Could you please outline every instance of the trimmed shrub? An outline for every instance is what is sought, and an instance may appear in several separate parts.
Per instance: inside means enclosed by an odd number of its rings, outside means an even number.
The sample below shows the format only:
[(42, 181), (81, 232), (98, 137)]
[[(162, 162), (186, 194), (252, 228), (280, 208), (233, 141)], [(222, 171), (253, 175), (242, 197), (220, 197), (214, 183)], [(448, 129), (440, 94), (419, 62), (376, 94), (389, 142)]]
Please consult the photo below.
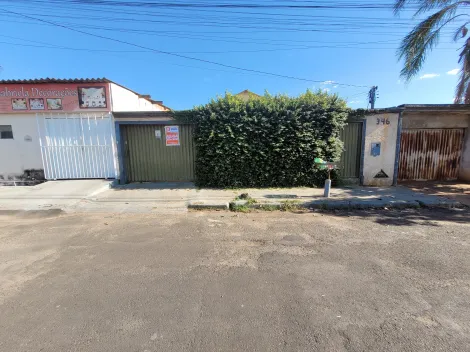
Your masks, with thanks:
[[(344, 145), (339, 138), (340, 132), (346, 123), (349, 111), (344, 100), (335, 95), (330, 95), (322, 91), (314, 92), (309, 91), (295, 98), (282, 95), (272, 96), (268, 94), (245, 101), (235, 96), (228, 94), (192, 110), (176, 113), (176, 118), (195, 123), (196, 165), (196, 182), (199, 186), (228, 188), (251, 187), (323, 186), (328, 171), (318, 169), (314, 163), (314, 158), (318, 157), (327, 160), (338, 161)], [(336, 177), (334, 170), (331, 176)]]

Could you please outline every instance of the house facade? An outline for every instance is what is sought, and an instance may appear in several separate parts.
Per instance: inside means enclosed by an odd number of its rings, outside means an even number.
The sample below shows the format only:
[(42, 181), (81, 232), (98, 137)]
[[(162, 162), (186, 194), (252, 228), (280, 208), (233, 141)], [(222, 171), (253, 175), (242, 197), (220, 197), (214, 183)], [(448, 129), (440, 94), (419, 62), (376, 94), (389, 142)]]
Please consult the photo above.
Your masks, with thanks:
[(388, 186), (407, 181), (448, 181), (455, 180), (470, 181), (470, 105), (460, 104), (433, 104), (411, 105), (407, 104), (392, 108), (375, 110), (368, 113), (364, 121), (363, 155), (361, 163), (361, 183), (368, 186)]
[[(192, 134), (193, 126), (175, 121), (168, 107), (146, 95), (142, 95), (107, 79), (49, 79), (0, 81), (0, 185), (33, 179), (83, 179), (90, 178), (119, 179), (121, 183), (155, 181), (193, 181), (195, 177), (195, 149)], [(396, 107), (369, 111), (365, 118), (349, 121), (341, 136), (345, 149), (341, 158), (340, 174), (345, 179), (368, 186), (389, 186), (412, 180), (457, 180), (470, 181), (470, 105), (401, 105)], [(244, 92), (247, 99), (252, 92)]]
[(247, 101), (254, 98), (260, 98), (261, 96), (248, 90), (245, 90), (239, 93), (235, 94), (235, 96), (240, 98), (244, 101)]
[(169, 109), (160, 102), (152, 100), (148, 95), (141, 95), (105, 78), (100, 79), (66, 79), (8, 80), (0, 81), (0, 181), (4, 183), (31, 178), (62, 179), (89, 178), (115, 178), (118, 174), (118, 167), (113, 112), (128, 111), (168, 111)]

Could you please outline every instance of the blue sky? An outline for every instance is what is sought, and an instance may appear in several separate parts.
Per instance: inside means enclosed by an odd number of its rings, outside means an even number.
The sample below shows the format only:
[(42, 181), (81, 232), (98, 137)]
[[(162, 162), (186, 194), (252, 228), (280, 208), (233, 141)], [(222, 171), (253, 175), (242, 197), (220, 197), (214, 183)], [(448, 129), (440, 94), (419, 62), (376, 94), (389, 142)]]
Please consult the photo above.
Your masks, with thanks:
[[(249, 2), (241, 0), (210, 1), (167, 0), (172, 6), (162, 6), (160, 1), (148, 0), (152, 7), (138, 6), (141, 0), (133, 0), (136, 6), (121, 7), (122, 1), (112, 0), (106, 5), (82, 4), (80, 0), (0, 0), (0, 9), (23, 14), (17, 15), (0, 11), (0, 79), (21, 79), (47, 77), (64, 78), (105, 77), (143, 94), (149, 94), (174, 109), (183, 109), (204, 103), (226, 91), (237, 93), (245, 89), (261, 94), (266, 90), (272, 94), (282, 93), (296, 95), (308, 89), (324, 89), (348, 99), (350, 107), (367, 107), (366, 93), (371, 85), (379, 85), (379, 97), (376, 107), (387, 107), (407, 103), (452, 103), (457, 76), (453, 70), (458, 68), (458, 44), (452, 42), (451, 30), (444, 31), (439, 46), (430, 55), (418, 77), (408, 84), (404, 84), (399, 77), (401, 66), (395, 54), (400, 40), (418, 20), (411, 18), (412, 10), (404, 11), (399, 18), (394, 15), (388, 0), (372, 8), (378, 2), (369, 0), (304, 1), (258, 0)], [(98, 35), (117, 39), (144, 47), (238, 67), (291, 76), (303, 79), (299, 80), (252, 73), (160, 53), (75, 32), (22, 16), (28, 16)], [(262, 7), (250, 8), (213, 8), (212, 4), (256, 4)], [(282, 8), (285, 4), (306, 5), (324, 5), (330, 8)], [(205, 5), (201, 7), (180, 7), (188, 3)]]

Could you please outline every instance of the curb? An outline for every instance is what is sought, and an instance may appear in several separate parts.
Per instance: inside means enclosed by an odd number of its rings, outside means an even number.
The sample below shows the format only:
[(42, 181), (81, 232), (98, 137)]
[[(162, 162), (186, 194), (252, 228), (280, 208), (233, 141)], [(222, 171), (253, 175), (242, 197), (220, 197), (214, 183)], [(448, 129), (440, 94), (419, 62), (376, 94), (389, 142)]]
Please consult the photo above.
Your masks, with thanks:
[[(389, 200), (354, 200), (350, 201), (346, 200), (328, 200), (322, 199), (320, 200), (311, 201), (295, 204), (300, 208), (326, 210), (336, 210), (359, 209), (390, 208), (398, 209), (413, 208), (419, 208), (423, 206), (417, 201)], [(279, 202), (265, 203), (256, 203), (250, 204), (246, 201), (239, 200), (237, 201), (230, 202), (230, 209), (235, 210), (239, 207), (246, 207), (250, 209), (267, 210), (271, 211), (274, 210), (281, 210), (283, 207), (283, 203)]]
[(109, 184), (109, 189), (113, 189), (118, 187), (120, 183), (119, 184), (119, 179), (116, 179), (112, 180)]
[(460, 208), (464, 206), (460, 203), (452, 200), (420, 200), (363, 200), (359, 201), (355, 200), (351, 201), (315, 201), (304, 204), (304, 206), (313, 209), (326, 209), (330, 210), (341, 209), (364, 209), (385, 208), (394, 209), (427, 208), (445, 208), (449, 209), (454, 208)]
[(189, 209), (198, 210), (229, 210), (229, 204), (228, 202), (224, 202), (210, 201), (212, 202), (204, 201), (190, 201), (187, 205), (188, 210)]
[(280, 210), (282, 209), (282, 203), (278, 202), (262, 203), (255, 202), (257, 203), (249, 203), (248, 201), (244, 200), (237, 200), (229, 203), (229, 207), (231, 211), (238, 211), (239, 208), (243, 208), (247, 209), (271, 211)]
[(363, 200), (359, 201), (355, 200), (351, 201), (330, 201), (320, 200), (320, 201), (307, 202), (304, 206), (311, 209), (326, 209), (330, 210), (351, 209), (363, 209), (386, 208), (400, 209), (413, 208), (419, 208), (422, 206), (416, 201), (388, 200)]
[(466, 206), (465, 205), (456, 201), (449, 199), (440, 199), (437, 201), (432, 201), (425, 199), (420, 199), (416, 201), (418, 202), (421, 207), (428, 208), (445, 208), (449, 209), (456, 208), (463, 208)]
[[(378, 209), (382, 208), (397, 209), (437, 208), (459, 208), (464, 206), (460, 203), (452, 200), (421, 200), (398, 200), (394, 199), (390, 200), (377, 199), (359, 200), (329, 200), (322, 199), (318, 200), (295, 204), (300, 208), (324, 210), (331, 210)], [(250, 204), (245, 200), (238, 200), (230, 202), (210, 201), (190, 201), (187, 206), (188, 209), (201, 210), (230, 210), (235, 211), (241, 207), (256, 210), (274, 211), (283, 209), (283, 203), (279, 202), (261, 203), (254, 203)]]
[(263, 210), (269, 211), (280, 210), (282, 206), (282, 204), (280, 203), (256, 203), (248, 206), (250, 207), (248, 208)]

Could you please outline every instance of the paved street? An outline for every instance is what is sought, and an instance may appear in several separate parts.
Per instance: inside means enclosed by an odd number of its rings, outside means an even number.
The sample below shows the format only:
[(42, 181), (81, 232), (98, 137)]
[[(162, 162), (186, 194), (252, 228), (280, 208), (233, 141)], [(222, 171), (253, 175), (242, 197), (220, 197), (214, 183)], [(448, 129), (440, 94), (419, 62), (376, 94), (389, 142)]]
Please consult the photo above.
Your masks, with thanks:
[(185, 214), (67, 214), (59, 211), (31, 212), (2, 212), (0, 218), (0, 351), (114, 351), (468, 351), (470, 344), (470, 217), (468, 209), (458, 210), (413, 210), (322, 214), (268, 213), (190, 212)]

